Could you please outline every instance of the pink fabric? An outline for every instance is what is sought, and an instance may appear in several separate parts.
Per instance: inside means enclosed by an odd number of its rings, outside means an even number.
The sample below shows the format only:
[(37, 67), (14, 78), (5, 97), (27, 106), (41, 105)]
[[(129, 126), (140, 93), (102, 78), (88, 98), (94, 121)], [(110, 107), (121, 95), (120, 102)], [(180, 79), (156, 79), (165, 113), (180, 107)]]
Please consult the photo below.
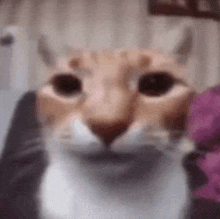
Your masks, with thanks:
[(199, 159), (197, 163), (198, 163), (198, 165), (201, 169), (206, 175), (208, 177), (208, 181), (205, 185), (198, 189), (193, 192), (194, 196), (198, 198), (202, 198), (209, 199), (220, 202), (220, 152), (215, 152), (211, 153), (207, 153), (204, 157)]
[[(206, 175), (209, 181), (204, 185), (196, 190), (194, 192), (195, 197), (209, 199), (220, 202), (220, 149), (220, 142), (218, 143), (220, 136), (220, 86), (216, 86), (218, 87), (208, 89), (208, 90), (201, 94), (195, 99), (190, 119), (188, 124), (189, 132), (191, 137), (197, 144), (201, 144), (211, 148), (212, 152), (208, 153), (201, 157), (197, 160), (197, 164)], [(212, 145), (209, 140), (214, 140), (214, 138), (216, 143)]]
[(198, 143), (202, 143), (202, 144), (206, 145), (209, 140), (213, 139), (218, 135), (220, 135), (220, 86), (217, 87), (208, 89), (208, 90), (201, 94), (200, 93), (196, 99), (195, 99), (193, 108), (189, 122), (189, 126), (190, 132), (192, 136), (192, 139)]

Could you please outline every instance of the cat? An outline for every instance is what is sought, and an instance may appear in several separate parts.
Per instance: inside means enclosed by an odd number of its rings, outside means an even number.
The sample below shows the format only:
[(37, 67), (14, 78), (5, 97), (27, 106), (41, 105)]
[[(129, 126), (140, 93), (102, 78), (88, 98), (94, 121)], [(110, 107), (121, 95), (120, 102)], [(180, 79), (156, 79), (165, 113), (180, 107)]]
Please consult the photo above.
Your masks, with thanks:
[(91, 51), (81, 50), (74, 50), (68, 53), (68, 56), (54, 60), (46, 46), (41, 46), (41, 53), (50, 70), (44, 83), (37, 91), (37, 107), (38, 117), (42, 127), (48, 164), (43, 174), (37, 193), (37, 197), (41, 219), (91, 219), (95, 218), (106, 219), (131, 219), (135, 218), (154, 219), (188, 219), (191, 200), (191, 196), (186, 173), (183, 167), (182, 162), (185, 155), (194, 150), (194, 144), (187, 138), (186, 126), (191, 104), (196, 93), (196, 89), (187, 79), (185, 67), (176, 61), (174, 57), (154, 49), (106, 50)]
[[(185, 63), (189, 56), (190, 40), (184, 41), (185, 26), (178, 25), (177, 30), (171, 28), (167, 36), (163, 35), (164, 40), (171, 39), (164, 47), (169, 50), (145, 49), (124, 49), (91, 51), (70, 49), (66, 53), (64, 48), (55, 52), (56, 45), (48, 46), (47, 40), (42, 37), (39, 43), (39, 51), (43, 61), (48, 67), (47, 75), (44, 83), (32, 94), (27, 94), (24, 98), (28, 103), (22, 99), (18, 105), (18, 109), (21, 113), (13, 118), (12, 124), (0, 162), (0, 219), (21, 219), (25, 218), (40, 219), (90, 219), (97, 218), (106, 219), (110, 218), (119, 219), (143, 218), (148, 219), (183, 219), (190, 218), (191, 196), (187, 175), (183, 166), (183, 158), (194, 149), (194, 144), (188, 139), (186, 129), (187, 119), (193, 99), (196, 94), (196, 89), (187, 77)], [(156, 41), (154, 47), (159, 47), (164, 43)], [(31, 121), (31, 117), (37, 117), (38, 121)]]

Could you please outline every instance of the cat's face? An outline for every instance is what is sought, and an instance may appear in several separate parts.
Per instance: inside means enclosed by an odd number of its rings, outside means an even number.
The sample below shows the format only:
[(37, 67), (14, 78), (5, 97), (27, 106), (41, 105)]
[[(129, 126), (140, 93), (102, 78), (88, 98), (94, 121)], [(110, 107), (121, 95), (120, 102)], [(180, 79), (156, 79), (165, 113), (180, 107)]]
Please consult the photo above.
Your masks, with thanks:
[(48, 131), (47, 137), (59, 143), (49, 147), (59, 147), (60, 150), (67, 150), (77, 154), (90, 155), (105, 151), (119, 153), (135, 152), (143, 147), (155, 146), (162, 150), (166, 150), (174, 141), (180, 139), (184, 134), (189, 108), (195, 94), (195, 91), (187, 80), (186, 72), (184, 66), (179, 65), (174, 59), (157, 51), (139, 50), (125, 50), (88, 52), (80, 51), (73, 51), (67, 59), (60, 59), (56, 67), (52, 69), (48, 75), (46, 83), (38, 92), (38, 113), (43, 125)]

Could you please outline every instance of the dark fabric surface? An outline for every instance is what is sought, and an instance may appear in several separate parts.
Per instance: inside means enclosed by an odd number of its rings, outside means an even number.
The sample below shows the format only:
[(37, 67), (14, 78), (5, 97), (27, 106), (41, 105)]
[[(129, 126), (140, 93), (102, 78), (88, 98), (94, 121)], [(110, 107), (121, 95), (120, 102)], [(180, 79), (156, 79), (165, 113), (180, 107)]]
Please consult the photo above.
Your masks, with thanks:
[[(18, 102), (12, 119), (11, 124), (5, 143), (4, 149), (0, 163), (0, 219), (37, 219), (38, 215), (37, 202), (34, 198), (39, 182), (47, 164), (46, 153), (45, 155), (43, 141), (37, 141), (28, 145), (28, 148), (32, 147), (33, 148), (40, 147), (36, 150), (32, 150), (35, 152), (28, 153), (20, 156), (21, 152), (27, 150), (27, 146), (23, 145), (26, 140), (40, 139), (41, 133), (40, 127), (37, 121), (36, 114), (36, 97), (35, 92), (28, 92)], [(192, 205), (192, 212), (191, 219), (216, 219), (220, 218), (220, 204), (211, 201), (195, 199)], [(196, 166), (196, 160), (199, 154), (191, 153), (185, 159), (183, 163), (188, 174), (189, 178), (189, 183), (192, 190), (204, 184), (207, 180), (207, 179), (201, 170)]]
[[(33, 153), (29, 153), (24, 156), (20, 153), (28, 149), (24, 144), (25, 140), (30, 139), (36, 139), (41, 135), (40, 131), (40, 127), (37, 121), (35, 113), (35, 102), (36, 96), (34, 92), (30, 92), (25, 94), (17, 104), (6, 139), (2, 156), (0, 163), (0, 219), (37, 219), (37, 203), (34, 197), (38, 183), (46, 165), (46, 158), (43, 150), (40, 150)], [(41, 145), (43, 148), (43, 142), (38, 142), (36, 143), (28, 144), (28, 147), (35, 147)]]

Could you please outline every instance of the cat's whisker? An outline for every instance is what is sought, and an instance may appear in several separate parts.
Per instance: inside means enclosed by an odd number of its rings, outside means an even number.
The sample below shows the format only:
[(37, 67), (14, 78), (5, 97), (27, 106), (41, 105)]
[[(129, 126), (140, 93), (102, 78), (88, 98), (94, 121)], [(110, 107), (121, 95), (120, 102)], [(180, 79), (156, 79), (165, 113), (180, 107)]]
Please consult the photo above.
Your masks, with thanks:
[(9, 185), (11, 185), (16, 184), (21, 178), (22, 180), (24, 176), (30, 173), (32, 173), (33, 169), (36, 169), (38, 165), (38, 163), (33, 163), (35, 164), (31, 164), (23, 168), (9, 181)]
[(39, 152), (43, 152), (44, 151), (44, 147), (41, 145), (36, 146), (28, 148), (24, 148), (26, 149), (21, 152), (16, 153), (12, 155), (11, 155), (9, 159), (14, 161), (17, 160), (23, 159), (29, 156), (30, 155), (31, 155), (35, 154)]
[(43, 140), (42, 139), (41, 137), (37, 137), (39, 138), (29, 140), (25, 140), (24, 144), (26, 145), (30, 145), (34, 144), (39, 143)]
[(156, 146), (156, 148), (159, 152), (160, 151), (166, 156), (172, 159), (173, 160), (179, 160), (179, 158), (183, 156), (183, 152), (180, 150), (178, 149), (180, 148), (165, 147), (167, 146), (163, 147), (165, 146), (159, 147), (161, 146)]

